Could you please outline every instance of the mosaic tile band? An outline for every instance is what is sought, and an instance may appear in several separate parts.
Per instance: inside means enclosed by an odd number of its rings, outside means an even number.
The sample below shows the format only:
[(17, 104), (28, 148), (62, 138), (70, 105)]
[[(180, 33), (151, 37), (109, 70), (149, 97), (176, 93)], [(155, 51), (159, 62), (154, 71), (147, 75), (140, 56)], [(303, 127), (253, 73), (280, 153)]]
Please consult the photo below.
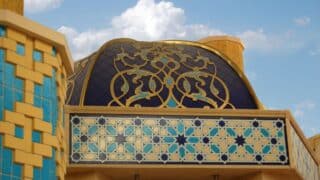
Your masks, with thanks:
[(95, 164), (108, 163), (134, 163), (138, 164), (142, 163), (159, 164), (165, 163), (178, 164), (273, 164), (284, 165), (289, 164), (284, 120), (280, 119), (237, 119), (206, 117), (202, 118), (194, 117), (139, 117), (127, 116), (71, 115), (70, 120), (71, 143), (70, 144), (70, 163), (80, 163), (84, 164), (91, 163)]

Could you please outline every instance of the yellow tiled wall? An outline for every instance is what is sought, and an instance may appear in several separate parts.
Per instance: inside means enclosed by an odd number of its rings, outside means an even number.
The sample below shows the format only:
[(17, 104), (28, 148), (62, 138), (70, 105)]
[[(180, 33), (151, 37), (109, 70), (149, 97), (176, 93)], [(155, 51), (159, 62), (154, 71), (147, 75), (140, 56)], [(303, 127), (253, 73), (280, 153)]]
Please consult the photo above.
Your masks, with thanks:
[[(56, 174), (60, 179), (64, 179), (64, 175), (66, 172), (66, 145), (63, 118), (63, 107), (65, 99), (66, 85), (66, 70), (62, 63), (59, 52), (55, 52), (55, 47), (34, 37), (29, 36), (10, 27), (6, 26), (1, 26), (3, 34), (0, 38), (0, 48), (4, 53), (4, 61), (14, 66), (15, 78), (20, 78), (23, 82), (23, 98), (21, 102), (15, 101), (12, 111), (7, 109), (2, 109), (3, 116), (0, 120), (0, 136), (2, 136), (2, 144), (3, 148), (8, 148), (12, 151), (13, 157), (13, 162), (22, 166), (22, 172), (21, 176), (26, 179), (30, 179), (34, 178), (34, 168), (43, 168), (44, 164), (44, 158), (53, 158), (53, 149), (55, 152)], [(36, 85), (40, 86), (43, 85), (45, 76), (51, 78), (55, 75), (56, 90), (55, 94), (58, 99), (58, 109), (56, 126), (51, 122), (43, 121), (45, 109), (35, 106), (34, 98), (35, 94), (34, 90)], [(41, 142), (33, 142), (32, 137), (33, 130), (41, 133)], [(39, 51), (42, 55), (42, 61), (34, 61), (34, 51)], [(15, 136), (16, 127), (22, 128), (23, 134), (20, 138)], [(23, 48), (19, 53), (18, 45)], [(0, 177), (2, 172), (0, 168)], [(0, 103), (6, 103), (4, 101)]]

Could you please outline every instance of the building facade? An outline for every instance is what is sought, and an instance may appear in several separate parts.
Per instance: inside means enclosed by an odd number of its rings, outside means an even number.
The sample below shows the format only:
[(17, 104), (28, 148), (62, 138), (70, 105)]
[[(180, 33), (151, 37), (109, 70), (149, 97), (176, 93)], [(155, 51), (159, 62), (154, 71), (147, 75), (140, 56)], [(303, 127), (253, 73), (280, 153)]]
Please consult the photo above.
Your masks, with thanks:
[(74, 62), (71, 57), (64, 35), (23, 17), (23, 0), (0, 0), (0, 179), (166, 179), (296, 179), (319, 180), (319, 151), (320, 139), (317, 135), (308, 140), (304, 135), (288, 110), (267, 110), (259, 100), (244, 73), (242, 52), (244, 48), (239, 38), (227, 36), (207, 37), (196, 42), (180, 41), (143, 42), (130, 39), (117, 39), (107, 42), (98, 50), (84, 59)]

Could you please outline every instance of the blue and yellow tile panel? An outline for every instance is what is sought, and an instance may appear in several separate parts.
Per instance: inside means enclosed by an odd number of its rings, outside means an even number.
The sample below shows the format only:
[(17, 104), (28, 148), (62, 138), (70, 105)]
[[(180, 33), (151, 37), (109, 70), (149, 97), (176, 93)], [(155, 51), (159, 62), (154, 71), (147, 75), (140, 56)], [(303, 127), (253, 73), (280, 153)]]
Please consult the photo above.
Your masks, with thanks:
[(58, 111), (59, 113), (58, 104), (58, 100), (56, 92), (57, 92), (57, 86), (55, 76), (57, 71), (53, 69), (52, 72), (53, 77), (44, 77), (43, 80), (43, 85), (35, 84), (34, 87), (34, 106), (38, 107), (43, 109), (43, 120), (52, 124), (52, 134), (55, 135), (56, 133), (57, 124), (58, 120)]
[(22, 179), (22, 170), (23, 172), (22, 165), (20, 164), (14, 163), (13, 160), (13, 152), (11, 149), (3, 147), (3, 137), (4, 136), (0, 135), (0, 179), (3, 180), (18, 180)]
[(65, 148), (64, 131), (62, 122), (62, 110), (66, 85), (65, 79), (60, 78), (66, 74), (59, 54), (54, 47), (39, 40), (35, 37), (29, 37), (22, 33), (11, 28), (0, 25), (0, 179), (64, 179), (64, 175), (66, 171), (66, 166), (64, 154)]
[[(0, 49), (0, 121), (3, 121), (3, 113), (5, 109), (13, 111), (14, 107), (14, 103), (17, 101), (22, 102), (23, 96), (23, 81), (20, 79), (15, 77), (14, 66), (10, 64), (5, 62), (5, 51), (2, 49)], [(3, 137), (0, 133), (0, 179), (20, 179), (22, 172), (22, 165), (17, 163), (13, 163), (13, 152), (11, 149), (3, 147)], [(23, 128), (19, 126), (15, 126), (15, 130), (14, 135), (19, 138), (23, 138)]]
[(97, 164), (106, 163), (130, 163), (179, 164), (183, 163), (188, 164), (271, 164), (285, 165), (289, 163), (285, 130), (285, 122), (281, 119), (246, 119), (212, 118), (176, 117), (147, 117), (117, 116), (104, 116), (72, 115), (70, 123), (71, 140), (70, 147), (70, 159), (71, 163), (93, 163)]
[(52, 149), (52, 158), (44, 158), (43, 161), (43, 167), (41, 168), (37, 168), (37, 167), (33, 169), (34, 179), (35, 180), (55, 180), (57, 179), (56, 174), (56, 166), (55, 157), (56, 159), (55, 153), (56, 153), (54, 149)]

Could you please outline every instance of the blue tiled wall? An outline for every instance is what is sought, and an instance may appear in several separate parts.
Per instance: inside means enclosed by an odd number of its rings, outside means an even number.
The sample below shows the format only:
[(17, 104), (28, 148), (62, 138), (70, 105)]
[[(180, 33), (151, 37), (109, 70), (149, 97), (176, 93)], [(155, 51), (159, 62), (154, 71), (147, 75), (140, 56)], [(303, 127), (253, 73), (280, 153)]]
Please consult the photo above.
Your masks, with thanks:
[[(0, 48), (0, 121), (3, 121), (3, 116), (4, 110), (14, 111), (14, 105), (16, 101), (22, 102), (24, 94), (24, 80), (15, 77), (15, 69), (14, 65), (5, 62), (5, 50)], [(56, 129), (58, 117), (58, 104), (56, 78), (56, 70), (53, 70), (53, 77), (44, 77), (43, 85), (35, 85), (34, 94), (35, 92), (34, 101), (34, 105), (44, 110), (44, 121), (50, 122), (52, 124), (53, 134), (56, 134)], [(0, 180), (11, 180), (22, 179), (22, 173), (23, 165), (19, 164), (13, 162), (13, 150), (3, 147), (3, 135), (0, 134)], [(53, 154), (52, 158), (43, 158), (43, 168), (34, 168), (34, 179), (49, 180), (57, 179), (56, 174), (55, 151), (53, 148)], [(35, 142), (41, 143), (41, 132), (37, 131), (32, 131), (32, 141)], [(23, 138), (23, 127), (17, 126), (15, 128), (15, 136), (19, 138)], [(25, 52), (24, 45), (18, 44), (15, 52), (20, 55), (24, 55)], [(34, 61), (42, 61), (42, 53), (38, 51), (34, 51)], [(5, 33), (0, 25), (0, 36)]]
[(16, 48), (16, 53), (23, 56), (24, 54), (25, 56), (25, 46), (23, 44), (17, 43)]
[(55, 153), (56, 153), (54, 149), (52, 149), (52, 158), (44, 158), (43, 161), (43, 168), (34, 168), (33, 175), (34, 173), (34, 180), (55, 180), (56, 178), (56, 170), (55, 157)]
[(48, 77), (44, 77), (43, 85), (40, 85), (36, 84), (34, 88), (34, 104), (35, 106), (43, 109), (44, 111), (44, 120), (51, 123), (53, 128), (53, 132), (52, 132), (55, 136), (58, 117), (58, 102), (57, 93), (56, 95), (57, 90), (56, 79), (55, 80), (56, 75), (56, 71), (54, 69), (52, 74), (53, 74), (52, 78)]
[[(3, 119), (3, 113), (5, 109), (12, 111), (14, 110), (14, 103), (17, 101), (22, 102), (23, 98), (23, 92), (24, 84), (21, 79), (15, 77), (14, 73), (15, 73), (14, 65), (5, 62), (5, 50), (0, 48), (0, 121), (4, 120)], [(0, 134), (0, 180), (16, 180), (21, 179), (22, 171), (22, 165), (13, 162), (13, 150), (3, 147), (3, 135)], [(23, 131), (22, 127), (15, 127), (15, 133), (16, 137), (23, 138)], [(2, 33), (3, 33), (0, 26), (0, 37)]]
[(35, 50), (33, 52), (33, 60), (37, 62), (41, 62), (43, 59), (43, 55), (41, 51)]

